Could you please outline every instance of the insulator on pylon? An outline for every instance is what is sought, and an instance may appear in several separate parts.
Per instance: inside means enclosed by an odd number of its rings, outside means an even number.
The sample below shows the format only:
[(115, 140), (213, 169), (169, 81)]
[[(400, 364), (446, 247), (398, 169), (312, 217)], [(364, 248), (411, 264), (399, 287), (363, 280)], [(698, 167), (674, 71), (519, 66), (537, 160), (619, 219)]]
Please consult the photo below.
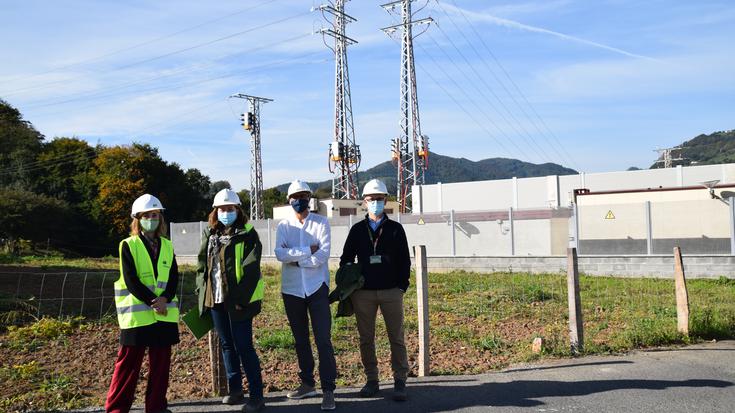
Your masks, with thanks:
[(424, 135), (421, 135), (420, 139), (418, 143), (419, 143), (417, 150), (417, 155), (425, 160), (428, 158), (429, 154), (428, 136)]
[(342, 143), (337, 141), (330, 142), (329, 152), (330, 150), (330, 159), (335, 162), (341, 162), (344, 157), (344, 148)]
[(391, 140), (391, 159), (394, 161), (400, 160), (401, 157), (398, 138), (395, 138)]

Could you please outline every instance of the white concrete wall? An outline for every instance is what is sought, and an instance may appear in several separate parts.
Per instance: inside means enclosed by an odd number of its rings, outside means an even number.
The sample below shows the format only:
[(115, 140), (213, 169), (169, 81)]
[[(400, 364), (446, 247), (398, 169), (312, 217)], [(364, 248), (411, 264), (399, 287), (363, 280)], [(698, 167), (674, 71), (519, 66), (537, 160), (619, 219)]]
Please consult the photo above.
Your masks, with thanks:
[[(556, 180), (555, 176), (548, 177), (522, 178), (510, 179), (442, 184), (424, 185), (421, 190), (423, 213), (429, 213), (453, 210), (459, 211), (500, 210), (510, 207), (521, 208), (547, 208), (556, 202), (554, 195), (556, 191), (550, 187), (550, 183)], [(719, 180), (719, 184), (735, 183), (735, 164), (722, 164), (645, 170), (598, 173), (585, 173), (558, 177), (558, 205), (563, 206), (570, 206), (573, 189), (586, 188), (594, 192), (600, 191), (627, 190), (667, 187), (696, 186), (704, 181)], [(419, 189), (414, 187), (413, 194), (418, 198)]]

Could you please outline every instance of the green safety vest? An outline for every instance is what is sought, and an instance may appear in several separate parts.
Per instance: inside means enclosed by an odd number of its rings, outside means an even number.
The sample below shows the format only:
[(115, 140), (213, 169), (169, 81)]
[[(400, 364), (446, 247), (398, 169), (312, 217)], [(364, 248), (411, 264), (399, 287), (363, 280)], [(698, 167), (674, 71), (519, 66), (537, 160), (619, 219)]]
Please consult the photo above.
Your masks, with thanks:
[[(243, 267), (257, 260), (255, 254), (255, 247), (251, 250), (248, 256), (243, 259), (245, 243), (241, 241), (235, 244), (235, 274), (238, 285), (243, 277)], [(255, 289), (250, 299), (249, 304), (263, 299), (265, 284), (261, 276), (258, 281)], [(252, 224), (247, 223), (244, 228), (246, 233), (253, 229)]]
[(160, 296), (165, 290), (169, 279), (169, 272), (174, 258), (171, 240), (161, 237), (161, 243), (157, 269), (158, 279), (155, 278), (152, 261), (140, 236), (132, 236), (121, 241), (119, 248), (120, 262), (120, 277), (114, 284), (116, 306), (118, 322), (121, 329), (126, 329), (150, 325), (160, 321), (178, 323), (179, 317), (178, 299), (175, 295), (173, 300), (167, 304), (167, 315), (162, 315), (157, 313), (146, 303), (136, 298), (127, 288), (122, 272), (122, 244), (127, 243), (134, 260), (137, 275), (143, 284), (153, 292), (156, 296)]

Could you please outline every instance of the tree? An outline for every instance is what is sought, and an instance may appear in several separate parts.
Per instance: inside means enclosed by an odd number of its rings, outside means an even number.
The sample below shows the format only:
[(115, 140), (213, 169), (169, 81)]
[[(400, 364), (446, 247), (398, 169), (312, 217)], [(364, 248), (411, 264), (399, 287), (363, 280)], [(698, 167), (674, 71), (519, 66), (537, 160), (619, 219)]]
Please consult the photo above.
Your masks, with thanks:
[(94, 165), (93, 160), (96, 156), (96, 149), (90, 146), (86, 141), (75, 138), (57, 138), (43, 145), (43, 149), (38, 155), (37, 160), (40, 164), (41, 172), (37, 179), (37, 189), (43, 193), (65, 201), (71, 205), (86, 209), (90, 206), (88, 201), (94, 199), (96, 191), (96, 184), (93, 177), (94, 171)]
[(145, 193), (146, 185), (145, 179), (147, 175), (143, 167), (144, 154), (139, 148), (132, 146), (116, 146), (102, 149), (95, 160), (95, 164), (97, 171), (97, 181), (99, 189), (97, 197), (97, 201), (99, 206), (98, 221), (102, 221), (102, 217), (109, 225), (108, 234), (115, 238), (122, 238), (128, 231), (130, 220), (130, 208), (134, 200), (139, 196)]
[(67, 226), (68, 221), (74, 223), (68, 204), (60, 200), (21, 189), (2, 188), (0, 192), (0, 208), (3, 212), (0, 216), (0, 237), (5, 245), (6, 250), (17, 254), (19, 239), (47, 243), (49, 238), (56, 237), (60, 241), (68, 243), (72, 236), (73, 231)]
[(286, 204), (286, 194), (279, 191), (276, 187), (270, 188), (263, 191), (263, 196), (264, 216), (267, 218), (273, 218), (273, 207)]
[(0, 148), (0, 186), (7, 186), (11, 185), (28, 190), (33, 189), (39, 166), (35, 162), (37, 154), (41, 151), (44, 136), (35, 129), (30, 122), (23, 120), (21, 113), (4, 101), (0, 99)]
[(212, 183), (208, 194), (208, 198), (213, 199), (216, 194), (223, 189), (231, 189), (231, 186), (229, 182), (225, 180), (219, 180), (221, 181), (216, 181)]

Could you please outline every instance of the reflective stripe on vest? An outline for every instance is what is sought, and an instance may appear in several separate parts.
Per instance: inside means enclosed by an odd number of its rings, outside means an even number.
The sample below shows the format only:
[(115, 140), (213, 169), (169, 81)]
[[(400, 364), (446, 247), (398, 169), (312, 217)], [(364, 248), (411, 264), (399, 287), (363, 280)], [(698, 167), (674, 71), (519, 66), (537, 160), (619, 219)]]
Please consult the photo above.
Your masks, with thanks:
[[(235, 274), (237, 283), (239, 284), (244, 275), (243, 272), (243, 267), (257, 260), (255, 253), (256, 252), (254, 247), (248, 255), (248, 256), (243, 259), (244, 251), (244, 242), (240, 242), (235, 245)], [(258, 282), (249, 302), (252, 303), (263, 299), (264, 293), (264, 282), (261, 276)], [(248, 223), (245, 226), (245, 232), (249, 232), (253, 228), (252, 224)]]
[(122, 274), (122, 249), (123, 243), (127, 243), (134, 261), (137, 275), (142, 283), (158, 297), (163, 293), (168, 283), (169, 272), (173, 261), (173, 248), (170, 240), (162, 237), (157, 267), (158, 279), (154, 278), (153, 264), (146, 248), (139, 236), (131, 236), (121, 242), (119, 247), (120, 259), (120, 277), (115, 283), (115, 301), (120, 329), (134, 328), (153, 324), (158, 321), (172, 322), (177, 323), (179, 318), (178, 300), (176, 296), (167, 305), (167, 315), (157, 314), (150, 306), (134, 297), (128, 289)]

